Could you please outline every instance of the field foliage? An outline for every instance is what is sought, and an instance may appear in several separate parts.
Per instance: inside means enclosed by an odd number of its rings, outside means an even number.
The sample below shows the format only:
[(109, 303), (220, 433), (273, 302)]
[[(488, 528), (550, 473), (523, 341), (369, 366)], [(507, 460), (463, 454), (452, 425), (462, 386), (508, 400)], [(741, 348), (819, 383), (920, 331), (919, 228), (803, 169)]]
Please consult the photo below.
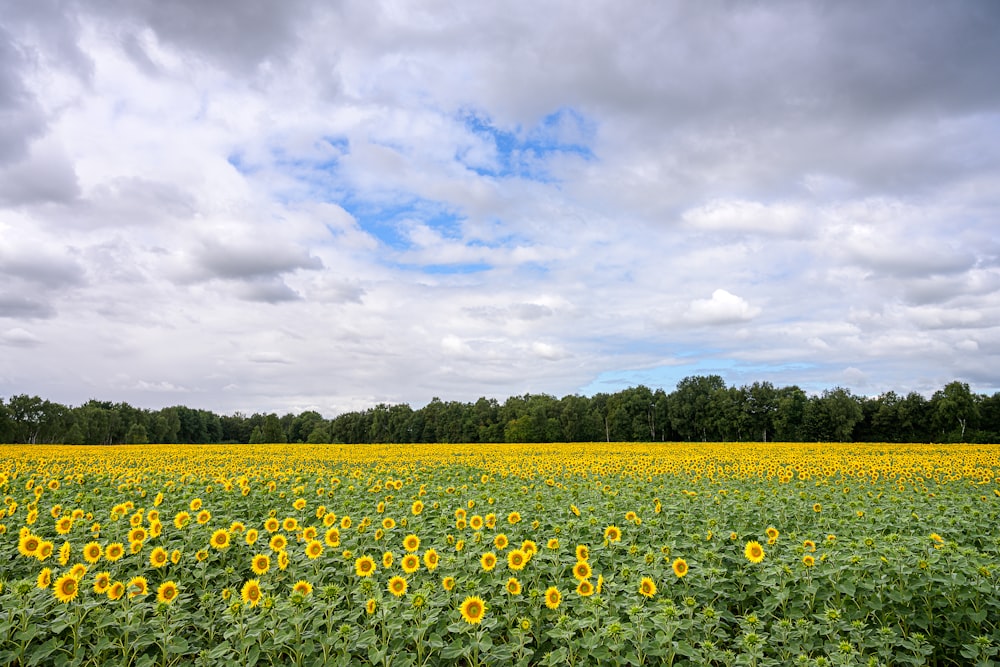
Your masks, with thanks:
[(1000, 630), (1000, 451), (990, 446), (787, 444), (596, 444), (496, 445), (0, 447), (0, 665), (435, 664), (911, 665), (989, 665), (998, 659)]

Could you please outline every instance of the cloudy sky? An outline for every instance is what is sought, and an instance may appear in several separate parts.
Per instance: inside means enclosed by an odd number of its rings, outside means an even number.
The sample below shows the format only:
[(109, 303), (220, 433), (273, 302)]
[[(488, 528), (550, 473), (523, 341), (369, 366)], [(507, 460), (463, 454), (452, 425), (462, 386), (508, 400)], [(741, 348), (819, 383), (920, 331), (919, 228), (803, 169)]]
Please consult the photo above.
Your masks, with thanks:
[(0, 397), (27, 392), (75, 406), (93, 397), (152, 408), (180, 404), (223, 412), (318, 410), (327, 416), (384, 402), (422, 406), (433, 397), (463, 401), (528, 393), (589, 394), (642, 384), (671, 390), (685, 375), (719, 373), (731, 386), (765, 380), (814, 392), (840, 385), (862, 394), (935, 390), (957, 378), (981, 393), (1000, 389), (1000, 5), (990, 0), (942, 2), (515, 1), (511, 2), (244, 0), (0, 0)]

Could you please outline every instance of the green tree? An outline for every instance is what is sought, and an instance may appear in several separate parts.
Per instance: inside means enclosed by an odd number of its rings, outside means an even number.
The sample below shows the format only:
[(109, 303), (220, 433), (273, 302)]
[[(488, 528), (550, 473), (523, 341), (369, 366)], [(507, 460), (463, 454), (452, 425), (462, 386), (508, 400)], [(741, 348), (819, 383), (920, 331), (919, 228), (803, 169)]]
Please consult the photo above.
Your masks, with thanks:
[(942, 439), (965, 441), (967, 428), (974, 424), (978, 414), (977, 398), (971, 392), (967, 383), (953, 381), (934, 394), (931, 400), (932, 411)]
[(283, 443), (287, 442), (287, 438), (285, 432), (277, 415), (272, 413), (266, 416), (261, 431), (261, 442), (266, 443)]
[(149, 444), (149, 439), (145, 427), (141, 424), (137, 423), (133, 423), (129, 428), (124, 439), (124, 443), (129, 444)]

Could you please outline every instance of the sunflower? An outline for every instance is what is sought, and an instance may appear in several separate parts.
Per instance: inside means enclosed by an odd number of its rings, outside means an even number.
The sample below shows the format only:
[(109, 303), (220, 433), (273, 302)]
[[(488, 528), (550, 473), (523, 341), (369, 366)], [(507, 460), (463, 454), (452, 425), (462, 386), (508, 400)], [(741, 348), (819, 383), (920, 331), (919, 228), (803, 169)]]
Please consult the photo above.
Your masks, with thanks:
[(524, 540), (520, 546), (520, 550), (524, 552), (529, 561), (530, 561), (534, 554), (538, 552), (538, 548), (536, 543), (531, 540)]
[(818, 503), (814, 503), (812, 507), (814, 512), (819, 513), (822, 511), (822, 506), (821, 504), (817, 502)]
[(81, 563), (77, 563), (69, 570), (69, 574), (78, 580), (82, 579), (85, 575), (87, 571), (87, 567)]
[(95, 564), (100, 560), (102, 553), (102, 548), (100, 544), (96, 542), (90, 542), (83, 547), (83, 557), (88, 563)]
[(312, 540), (316, 539), (318, 533), (318, 529), (314, 526), (308, 526), (302, 530), (301, 537), (305, 540)]
[(287, 538), (281, 534), (274, 534), (269, 541), (269, 546), (272, 551), (277, 552), (283, 551), (287, 546)]
[(495, 554), (491, 552), (487, 552), (482, 555), (480, 560), (481, 566), (484, 571), (492, 571), (495, 567), (497, 562), (497, 558)]
[(477, 596), (468, 596), (461, 604), (459, 609), (462, 619), (471, 624), (479, 624), (482, 620), (487, 608), (483, 599)]
[(310, 540), (305, 547), (305, 554), (309, 560), (313, 560), (317, 559), (323, 554), (324, 548), (323, 543), (317, 540)]
[(230, 544), (230, 539), (229, 532), (224, 529), (218, 529), (212, 533), (210, 540), (210, 546), (218, 550), (220, 550), (228, 548)]
[(197, 562), (203, 562), (208, 559), (209, 554), (207, 550), (203, 549), (199, 549), (195, 554), (195, 558)]
[(545, 546), (550, 550), (555, 550), (559, 549), (560, 545), (558, 538), (550, 538)]
[(383, 568), (387, 569), (392, 567), (394, 560), (394, 556), (392, 552), (388, 551), (383, 553), (382, 560)]
[(612, 542), (617, 542), (621, 540), (621, 531), (618, 527), (614, 525), (610, 525), (605, 528), (604, 533), (604, 537), (607, 541)]
[(507, 519), (508, 523), (512, 525), (519, 523), (522, 519), (521, 515), (515, 511), (508, 514)]
[(673, 561), (672, 566), (673, 571), (678, 578), (683, 578), (688, 572), (688, 565), (684, 559), (678, 558)]
[(396, 597), (401, 597), (406, 593), (408, 586), (406, 579), (400, 576), (394, 576), (388, 581), (387, 588), (390, 593)]
[(79, 592), (79, 580), (70, 574), (64, 574), (56, 580), (53, 588), (55, 597), (61, 602), (67, 603), (76, 598)]
[(352, 520), (349, 516), (345, 516), (341, 518), (340, 525), (341, 530), (347, 530), (351, 528), (352, 524)]
[(481, 530), (483, 525), (483, 521), (482, 517), (478, 515), (473, 515), (469, 520), (469, 525), (472, 529), (477, 531)]
[(804, 555), (802, 560), (803, 564), (807, 567), (813, 567), (815, 563), (814, 557), (810, 554)]
[(201, 510), (196, 516), (196, 522), (201, 525), (207, 524), (211, 520), (212, 514), (207, 510)]
[(268, 555), (264, 554), (256, 554), (251, 561), (251, 568), (256, 575), (263, 575), (270, 569), (270, 559)]
[(33, 534), (29, 533), (28, 534), (21, 536), (18, 543), (18, 550), (21, 555), (27, 557), (36, 557), (37, 552), (42, 542), (41, 538)]
[(290, 558), (286, 551), (282, 551), (277, 554), (277, 560), (279, 569), (282, 571), (286, 570), (290, 562)]
[(282, 527), (284, 531), (289, 532), (293, 532), (298, 529), (298, 520), (294, 517), (286, 517), (282, 522)]
[(581, 544), (576, 546), (575, 553), (578, 561), (585, 561), (589, 560), (589, 547)]
[(769, 541), (771, 540), (776, 541), (779, 536), (779, 532), (774, 526), (769, 526), (765, 532), (767, 536)]
[(169, 560), (169, 555), (166, 550), (161, 547), (156, 547), (151, 551), (149, 561), (151, 566), (155, 568), (160, 568), (166, 565)]
[(262, 593), (258, 579), (250, 579), (244, 583), (241, 589), (241, 598), (243, 603), (251, 607), (256, 607), (260, 602), (262, 598)]
[(457, 518), (455, 524), (456, 530), (462, 531), (466, 528), (467, 523), (465, 518)]
[(448, 576), (442, 579), (442, 586), (445, 591), (450, 591), (455, 587), (456, 581), (454, 577)]
[(129, 598), (134, 598), (138, 596), (146, 595), (148, 591), (148, 582), (146, 578), (142, 576), (135, 576), (128, 582), (127, 586)]
[(412, 503), (411, 508), (411, 513), (415, 516), (420, 515), (424, 509), (424, 505), (422, 501), (417, 500)]
[(595, 592), (595, 588), (589, 579), (584, 579), (579, 581), (576, 589), (576, 593), (582, 597), (589, 597)]
[(396, 527), (396, 522), (391, 517), (387, 517), (382, 520), (382, 528), (385, 530), (391, 530)]
[(376, 566), (375, 561), (369, 556), (365, 555), (356, 559), (355, 564), (355, 572), (358, 577), (370, 577), (375, 572)]
[(427, 570), (432, 572), (436, 569), (439, 563), (439, 556), (435, 549), (429, 549), (424, 553), (423, 560)]
[(408, 574), (412, 574), (418, 570), (420, 566), (420, 558), (415, 554), (412, 553), (404, 555), (401, 561), (401, 566), (404, 572)]
[(258, 539), (259, 533), (257, 529), (252, 528), (246, 531), (245, 536), (245, 541), (248, 546), (254, 545)]
[(337, 548), (340, 544), (340, 533), (339, 529), (335, 527), (331, 527), (326, 532), (324, 538), (325, 543), (332, 548)]
[(313, 586), (308, 581), (302, 580), (298, 580), (293, 586), (293, 592), (299, 594), (303, 596), (307, 596), (311, 594), (313, 590)]
[(410, 534), (405, 537), (403, 541), (403, 546), (406, 551), (410, 552), (414, 552), (418, 550), (420, 544), (420, 540), (418, 536), (414, 534)]
[(146, 530), (140, 526), (136, 527), (129, 531), (128, 538), (130, 542), (142, 542), (146, 540), (148, 536), (148, 534)]
[(275, 517), (271, 517), (266, 520), (264, 524), (264, 528), (267, 532), (272, 533), (276, 532), (280, 527), (280, 523)]
[(106, 559), (111, 562), (114, 562), (123, 557), (125, 549), (123, 544), (115, 542), (107, 545), (104, 555)]
[(36, 552), (36, 556), (39, 561), (44, 561), (51, 556), (54, 550), (54, 546), (53, 542), (44, 539), (40, 544), (38, 549)]
[(157, 601), (166, 604), (170, 604), (175, 600), (179, 593), (178, 587), (174, 581), (165, 581), (157, 588)]
[(131, 554), (137, 554), (141, 552), (143, 546), (143, 542), (139, 541), (135, 541), (130, 543), (129, 549)]
[(191, 510), (197, 512), (202, 508), (202, 500), (199, 498), (195, 498), (190, 501), (189, 506)]
[(814, 541), (806, 539), (803, 543), (803, 548), (807, 551), (812, 552), (816, 552), (816, 545)]
[(111, 576), (109, 572), (105, 571), (96, 574), (94, 578), (93, 591), (97, 594), (105, 594), (110, 586), (111, 584)]
[(36, 586), (43, 589), (50, 587), (52, 580), (52, 570), (47, 567), (41, 570), (38, 575), (36, 581)]
[(581, 580), (589, 578), (593, 572), (587, 561), (578, 561), (572, 569), (573, 575), (577, 580)]
[(307, 501), (302, 498), (294, 500), (293, 505), (294, 509), (301, 511), (306, 507)]
[(371, 615), (375, 613), (377, 605), (377, 601), (373, 598), (369, 598), (366, 602), (365, 606), (366, 614)]
[(61, 535), (67, 534), (72, 530), (73, 520), (71, 516), (64, 516), (59, 519), (56, 523), (56, 532)]
[(527, 556), (521, 549), (514, 549), (509, 552), (507, 556), (507, 561), (509, 569), (516, 571), (522, 570), (525, 566), (528, 560)]
[(522, 590), (520, 582), (516, 578), (512, 577), (508, 579), (508, 580), (505, 586), (507, 593), (511, 595), (520, 595)]
[(547, 608), (554, 610), (559, 607), (562, 597), (560, 592), (556, 586), (550, 586), (545, 592), (544, 596), (545, 598), (545, 604)]
[(756, 541), (750, 541), (745, 545), (744, 554), (749, 561), (753, 563), (759, 563), (763, 561), (765, 556), (765, 553), (761, 545)]
[(509, 542), (507, 536), (502, 533), (498, 533), (494, 538), (493, 542), (496, 549), (501, 551), (507, 548)]

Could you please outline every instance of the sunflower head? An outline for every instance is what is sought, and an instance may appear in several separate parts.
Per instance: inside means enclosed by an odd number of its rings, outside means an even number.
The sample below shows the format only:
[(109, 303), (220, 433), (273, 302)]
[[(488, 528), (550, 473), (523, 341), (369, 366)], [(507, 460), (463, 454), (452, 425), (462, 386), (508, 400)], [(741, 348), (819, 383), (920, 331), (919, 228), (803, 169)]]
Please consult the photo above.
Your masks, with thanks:
[(468, 596), (460, 605), (460, 613), (463, 620), (470, 624), (477, 624), (481, 623), (487, 609), (487, 607), (483, 599), (477, 596)]

